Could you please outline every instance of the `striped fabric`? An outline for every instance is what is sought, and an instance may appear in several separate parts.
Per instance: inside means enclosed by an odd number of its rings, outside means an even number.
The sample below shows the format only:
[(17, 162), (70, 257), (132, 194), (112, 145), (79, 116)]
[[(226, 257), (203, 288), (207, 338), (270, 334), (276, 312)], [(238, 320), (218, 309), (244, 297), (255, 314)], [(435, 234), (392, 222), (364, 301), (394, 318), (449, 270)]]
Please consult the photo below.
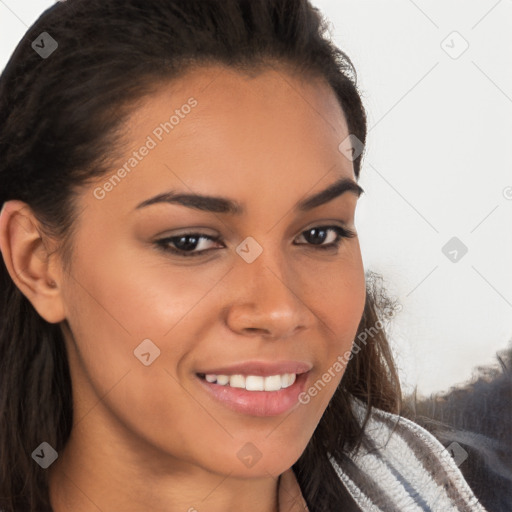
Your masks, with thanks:
[[(347, 454), (346, 460), (339, 464), (330, 456), (330, 460), (338, 475), (362, 511), (383, 512), (486, 512), (472, 492), (450, 454), (437, 439), (420, 426), (404, 418), (374, 408), (367, 425), (366, 434), (363, 444), (357, 453)], [(365, 408), (361, 402), (354, 401), (354, 410), (361, 421), (364, 416)]]

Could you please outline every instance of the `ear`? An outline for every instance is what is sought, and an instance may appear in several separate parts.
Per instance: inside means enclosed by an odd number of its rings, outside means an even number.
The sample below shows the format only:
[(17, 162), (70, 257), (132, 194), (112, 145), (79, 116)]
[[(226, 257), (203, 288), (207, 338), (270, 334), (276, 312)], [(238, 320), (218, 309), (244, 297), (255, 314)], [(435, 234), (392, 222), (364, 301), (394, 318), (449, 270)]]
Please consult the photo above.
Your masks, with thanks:
[(64, 307), (59, 286), (61, 274), (56, 255), (51, 255), (48, 249), (49, 241), (44, 235), (36, 218), (29, 206), (24, 202), (17, 200), (10, 200), (5, 203), (0, 214), (0, 248), (5, 264), (10, 275), (15, 284), (31, 303), (42, 318), (51, 323), (57, 323), (65, 319)]

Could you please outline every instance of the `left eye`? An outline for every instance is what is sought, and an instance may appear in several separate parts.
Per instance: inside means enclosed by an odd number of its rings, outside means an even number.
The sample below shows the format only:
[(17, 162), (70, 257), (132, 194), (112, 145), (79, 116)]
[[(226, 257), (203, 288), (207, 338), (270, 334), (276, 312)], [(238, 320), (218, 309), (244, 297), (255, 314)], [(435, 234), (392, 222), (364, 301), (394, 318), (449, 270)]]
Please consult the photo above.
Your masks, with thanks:
[[(317, 246), (316, 249), (328, 249), (334, 247), (339, 247), (340, 243), (343, 238), (351, 238), (356, 236), (356, 233), (346, 228), (338, 226), (320, 226), (311, 228), (303, 232), (301, 235), (313, 244)], [(326, 244), (322, 243), (325, 241), (326, 235), (329, 231), (334, 232), (334, 240), (332, 240)], [(309, 236), (304, 236), (306, 232)]]
[[(214, 237), (203, 233), (186, 233), (181, 235), (162, 239), (155, 241), (156, 245), (161, 249), (184, 257), (199, 256), (213, 249), (214, 248), (202, 248), (202, 250), (196, 250), (203, 246), (205, 241), (218, 242), (222, 239), (218, 236)], [(339, 247), (343, 238), (351, 238), (356, 236), (356, 233), (346, 228), (338, 226), (317, 226), (309, 229), (301, 233), (300, 237), (306, 239), (309, 244), (304, 244), (300, 243), (295, 245), (311, 245), (314, 249), (323, 250), (335, 248)], [(335, 234), (330, 237), (334, 239), (325, 244), (329, 232)]]

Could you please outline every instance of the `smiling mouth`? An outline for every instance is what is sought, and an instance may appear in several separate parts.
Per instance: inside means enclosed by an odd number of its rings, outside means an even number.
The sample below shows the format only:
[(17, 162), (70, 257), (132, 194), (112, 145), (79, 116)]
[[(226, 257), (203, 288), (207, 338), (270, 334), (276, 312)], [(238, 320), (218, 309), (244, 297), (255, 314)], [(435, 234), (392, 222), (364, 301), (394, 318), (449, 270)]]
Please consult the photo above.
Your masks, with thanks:
[(212, 384), (234, 388), (244, 389), (248, 391), (278, 391), (292, 386), (296, 380), (298, 374), (292, 373), (288, 373), (265, 376), (236, 374), (230, 375), (197, 373), (198, 377)]
[(220, 404), (238, 413), (252, 416), (267, 417), (276, 416), (288, 412), (300, 404), (299, 397), (306, 385), (310, 372), (309, 371), (302, 373), (279, 374), (263, 376), (259, 375), (254, 375), (232, 374), (234, 375), (196, 373), (197, 381), (203, 390), (207, 392), (208, 396)]

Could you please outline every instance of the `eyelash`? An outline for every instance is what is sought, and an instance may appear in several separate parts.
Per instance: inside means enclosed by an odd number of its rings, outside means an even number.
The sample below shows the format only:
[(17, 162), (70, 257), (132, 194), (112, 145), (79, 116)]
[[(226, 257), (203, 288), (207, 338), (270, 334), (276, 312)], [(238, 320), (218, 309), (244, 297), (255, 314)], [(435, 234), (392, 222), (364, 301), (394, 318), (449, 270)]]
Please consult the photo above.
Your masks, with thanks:
[[(165, 252), (169, 252), (184, 257), (193, 257), (200, 256), (209, 251), (214, 249), (207, 249), (196, 252), (186, 251), (170, 247), (168, 243), (172, 243), (183, 238), (193, 237), (197, 239), (206, 239), (215, 242), (221, 241), (221, 236), (211, 236), (201, 233), (189, 232), (177, 236), (164, 238), (156, 241), (155, 243), (159, 248)], [(334, 248), (338, 248), (344, 238), (352, 238), (356, 236), (355, 232), (349, 229), (333, 225), (327, 226), (315, 226), (302, 232), (300, 236), (313, 230), (327, 231), (331, 230), (337, 232), (337, 237), (335, 241), (325, 245), (315, 244), (298, 244), (301, 245), (309, 245), (318, 250), (328, 250)]]

